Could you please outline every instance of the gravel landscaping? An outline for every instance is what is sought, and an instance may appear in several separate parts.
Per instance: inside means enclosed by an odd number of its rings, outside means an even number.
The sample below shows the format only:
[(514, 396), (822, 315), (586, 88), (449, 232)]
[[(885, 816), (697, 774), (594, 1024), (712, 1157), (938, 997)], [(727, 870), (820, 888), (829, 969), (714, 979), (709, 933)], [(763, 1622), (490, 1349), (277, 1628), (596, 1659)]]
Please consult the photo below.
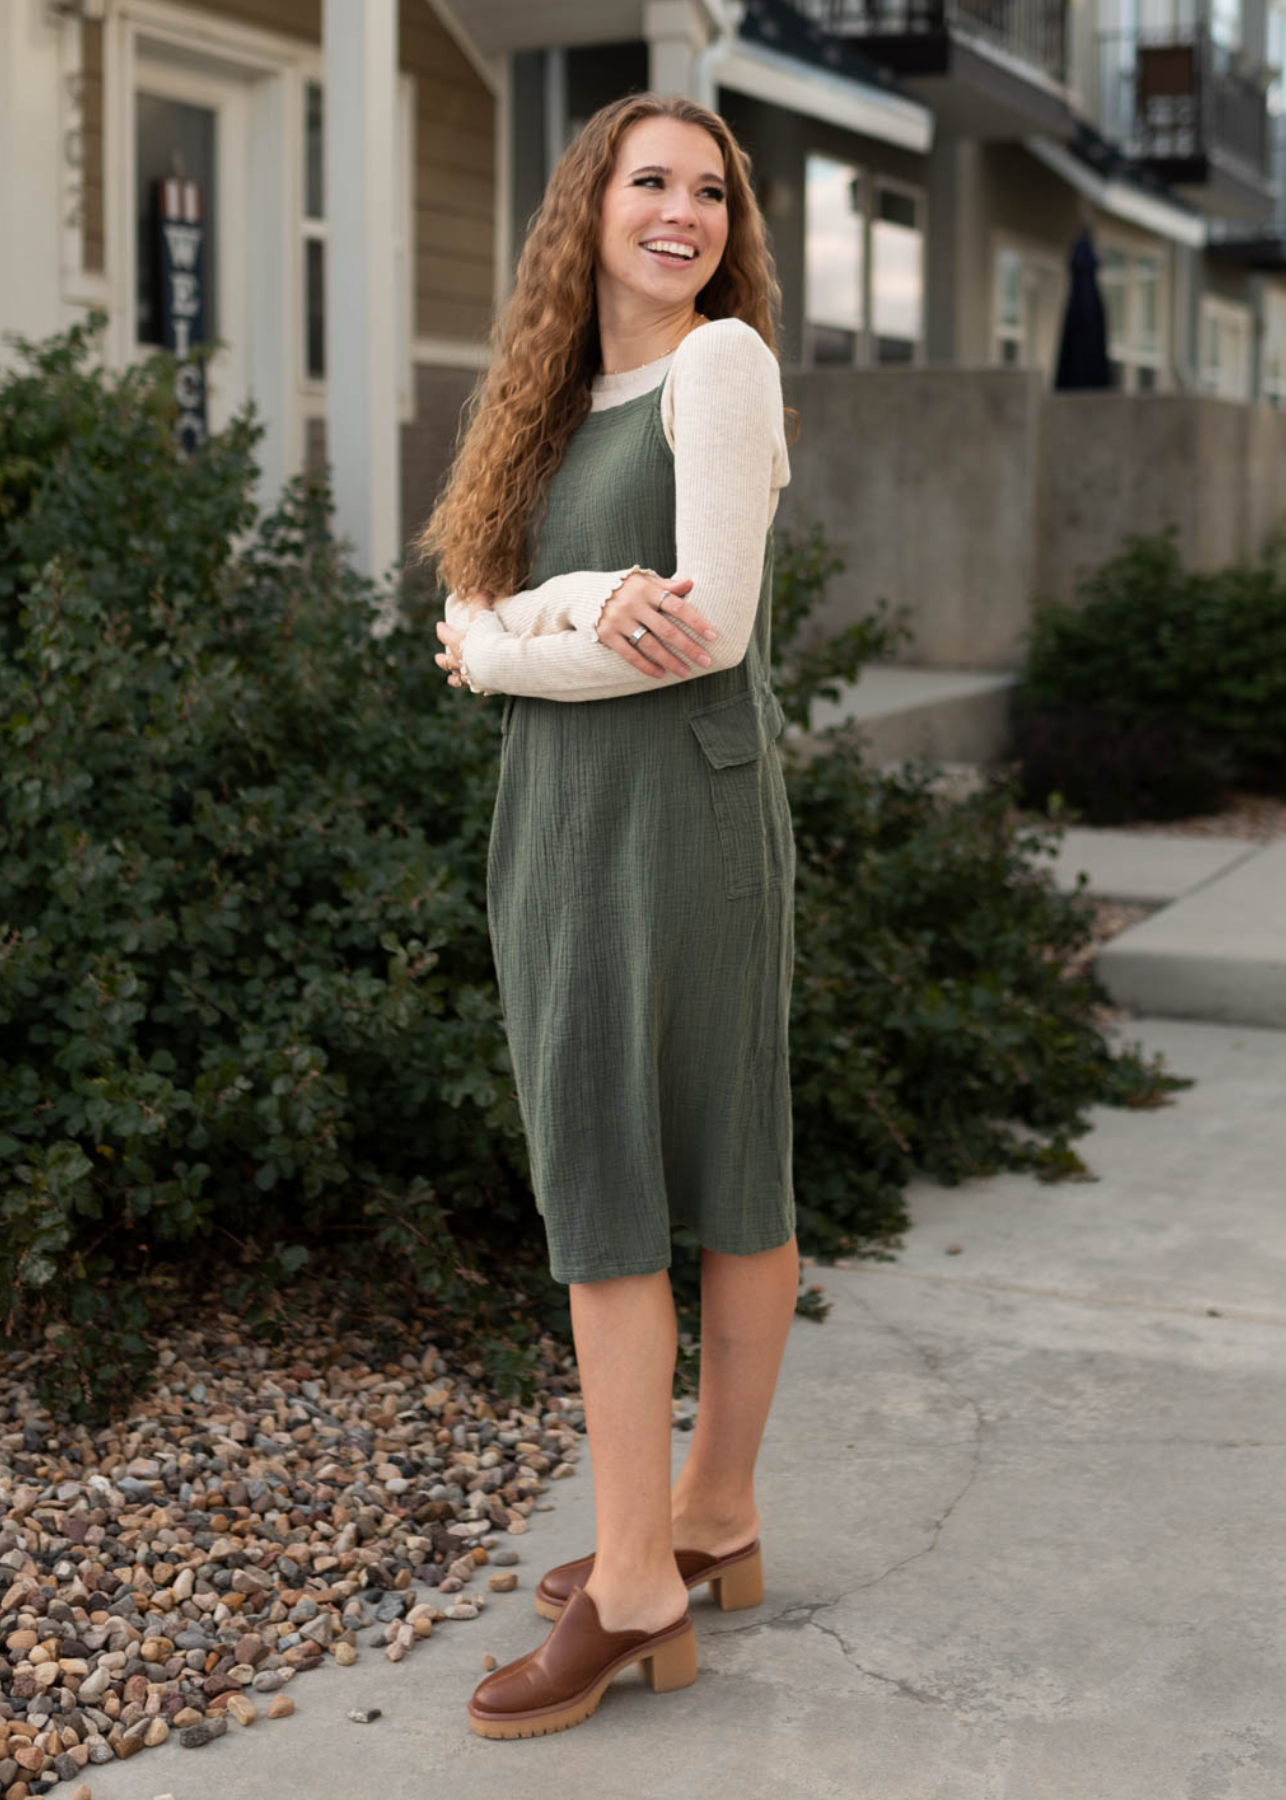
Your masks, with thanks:
[(452, 1368), (424, 1329), (403, 1328), (410, 1349), (395, 1363), (373, 1361), (371, 1341), (317, 1329), (276, 1351), (247, 1341), (231, 1313), (156, 1340), (157, 1383), (120, 1422), (99, 1428), (56, 1423), (37, 1401), (37, 1356), (0, 1355), (0, 1796), (23, 1800), (69, 1782), (68, 1796), (88, 1800), (90, 1766), (131, 1756), (175, 1736), (187, 1748), (294, 1710), (284, 1686), (328, 1657), (344, 1665), (370, 1653), (398, 1662), (434, 1636), (485, 1615), (488, 1592), (514, 1589), (529, 1517), (552, 1482), (574, 1474), (585, 1421), (570, 1351), (547, 1336), (540, 1340), (541, 1380), (533, 1409), (500, 1410), (480, 1385), (481, 1364)]

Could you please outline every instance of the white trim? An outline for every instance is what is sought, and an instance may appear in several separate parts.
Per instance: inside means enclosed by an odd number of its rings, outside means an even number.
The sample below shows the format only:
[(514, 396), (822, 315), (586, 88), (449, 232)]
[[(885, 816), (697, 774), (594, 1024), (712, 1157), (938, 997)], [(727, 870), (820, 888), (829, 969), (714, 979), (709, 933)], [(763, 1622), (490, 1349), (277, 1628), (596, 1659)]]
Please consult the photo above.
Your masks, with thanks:
[(1149, 196), (1125, 183), (1102, 178), (1086, 167), (1081, 160), (1050, 140), (1034, 135), (1023, 139), (1026, 149), (1081, 193), (1114, 216), (1189, 247), (1202, 248), (1207, 240), (1207, 224), (1204, 218), (1186, 213), (1170, 205), (1162, 198)]
[(430, 337), (417, 337), (412, 344), (412, 363), (417, 366), (435, 366), (482, 369), (489, 366), (492, 355), (487, 344), (465, 340)]
[(286, 148), (299, 129), (301, 68), (309, 52), (299, 41), (163, 0), (119, 0), (103, 27), (103, 148), (106, 280), (110, 320), (103, 350), (110, 367), (125, 368), (151, 352), (135, 341), (136, 249), (135, 229), (136, 89), (150, 61), (176, 90), (185, 78), (195, 95), (202, 80), (233, 94), (241, 120), (238, 144), (224, 144), (219, 153), (253, 163), (240, 180), (241, 193), (225, 190), (221, 197), (222, 253), (220, 260), (220, 332), (229, 338), (233, 355), (222, 350), (209, 366), (211, 429), (218, 429), (252, 392), (265, 433), (257, 449), (259, 499), (271, 505), (286, 477), (301, 465), (301, 410), (292, 352), (301, 330), (302, 296), (296, 259), (283, 248), (295, 241), (295, 222), (300, 206), (298, 157)]
[(59, 205), (61, 240), (61, 298), (66, 305), (110, 307), (111, 292), (105, 271), (87, 271), (84, 262), (86, 196), (83, 41), (83, 28), (79, 20), (61, 20), (58, 34), (59, 76)]
[(708, 74), (714, 83), (785, 108), (915, 152), (926, 153), (932, 146), (934, 127), (933, 111), (918, 103), (862, 82), (839, 76), (749, 41), (737, 40), (735, 47), (711, 57)]
[[(1254, 317), (1249, 305), (1208, 294), (1202, 294), (1199, 308), (1198, 377), (1200, 391), (1210, 396), (1244, 402), (1253, 398), (1252, 352), (1254, 335)], [(1206, 325), (1211, 322), (1232, 330), (1237, 334), (1239, 356), (1236, 374), (1242, 378), (1236, 385), (1236, 391), (1228, 392), (1219, 386), (1210, 384), (1211, 369), (1206, 357)]]
[(506, 55), (496, 59), (494, 90), (496, 103), (493, 112), (496, 178), (493, 241), (493, 310), (507, 297), (510, 290), (513, 252), (512, 211), (513, 104), (511, 59)]

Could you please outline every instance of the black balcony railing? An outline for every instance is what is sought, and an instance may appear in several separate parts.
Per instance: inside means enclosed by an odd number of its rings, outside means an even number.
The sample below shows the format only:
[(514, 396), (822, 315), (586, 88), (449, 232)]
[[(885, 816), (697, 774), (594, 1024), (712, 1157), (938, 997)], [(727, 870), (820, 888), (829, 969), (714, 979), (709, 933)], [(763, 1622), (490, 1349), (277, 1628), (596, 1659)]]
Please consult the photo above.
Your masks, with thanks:
[(1227, 153), (1252, 174), (1266, 179), (1271, 169), (1269, 120), (1264, 90), (1232, 67), (1228, 51), (1213, 42), (1203, 25), (1159, 31), (1099, 33), (1099, 83), (1100, 129), (1136, 160), (1156, 165), (1176, 179), (1202, 180), (1201, 169), (1215, 152)]
[(860, 38), (930, 37), (950, 32), (978, 39), (1028, 64), (1061, 84), (1065, 79), (1067, 58), (1067, 0), (792, 0), (797, 10), (836, 35)]

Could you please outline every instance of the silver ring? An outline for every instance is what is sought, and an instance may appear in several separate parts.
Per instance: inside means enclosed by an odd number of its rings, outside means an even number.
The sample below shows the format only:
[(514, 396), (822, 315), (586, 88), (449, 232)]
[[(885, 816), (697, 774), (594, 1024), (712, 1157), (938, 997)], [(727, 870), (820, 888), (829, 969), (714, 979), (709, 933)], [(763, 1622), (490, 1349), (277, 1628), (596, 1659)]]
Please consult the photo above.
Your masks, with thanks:
[(673, 597), (672, 590), (663, 590), (662, 594), (658, 603), (658, 610), (664, 612), (666, 610), (663, 605), (664, 598), (669, 597)]
[(636, 648), (642, 636), (648, 633), (650, 628), (640, 624), (633, 633), (628, 634), (628, 641)]

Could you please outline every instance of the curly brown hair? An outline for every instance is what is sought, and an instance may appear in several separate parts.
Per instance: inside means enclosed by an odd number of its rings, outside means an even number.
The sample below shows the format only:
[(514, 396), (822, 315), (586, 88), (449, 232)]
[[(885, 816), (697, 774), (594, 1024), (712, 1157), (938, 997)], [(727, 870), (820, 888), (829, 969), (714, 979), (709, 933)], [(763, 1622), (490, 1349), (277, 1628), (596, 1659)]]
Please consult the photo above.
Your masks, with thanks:
[(696, 298), (696, 309), (711, 319), (736, 316), (752, 326), (774, 353), (781, 292), (752, 180), (750, 160), (720, 115), (684, 96), (649, 93), (624, 96), (595, 112), (561, 156), (528, 233), (517, 268), (513, 292), (490, 328), (490, 365), (479, 378), (462, 413), (451, 471), (432, 513), (409, 547), (417, 563), (434, 559), (445, 592), (520, 592), (530, 569), (528, 534), (570, 438), (591, 408), (591, 382), (599, 363), (595, 267), (603, 195), (625, 131), (642, 119), (669, 118), (703, 128), (723, 152), (728, 220), (726, 247), (718, 267)]

